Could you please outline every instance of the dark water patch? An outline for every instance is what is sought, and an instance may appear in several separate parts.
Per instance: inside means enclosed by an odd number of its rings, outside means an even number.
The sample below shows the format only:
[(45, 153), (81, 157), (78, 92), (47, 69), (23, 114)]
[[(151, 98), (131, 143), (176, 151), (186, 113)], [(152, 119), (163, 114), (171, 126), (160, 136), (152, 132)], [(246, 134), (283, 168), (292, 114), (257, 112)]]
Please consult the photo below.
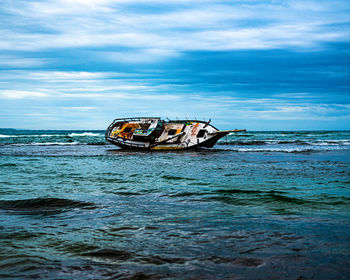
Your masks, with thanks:
[(216, 264), (221, 264), (232, 263), (234, 262), (234, 258), (218, 256), (211, 256), (205, 259), (204, 260), (212, 262)]
[(318, 203), (323, 204), (321, 203), (332, 206), (342, 205), (349, 206), (350, 208), (350, 197), (340, 196), (339, 197), (327, 195), (328, 194), (322, 194), (317, 200)]
[(4, 231), (0, 229), (0, 240), (4, 240), (8, 239), (9, 240), (27, 240), (41, 236), (41, 234), (37, 233), (30, 232), (26, 230), (20, 229), (21, 230), (13, 229), (6, 229), (6, 231)]
[(133, 258), (137, 256), (137, 254), (128, 252), (128, 251), (119, 250), (111, 249), (100, 249), (90, 252), (81, 254), (81, 256), (97, 259), (115, 261), (125, 261)]
[[(346, 197), (332, 197), (327, 195), (323, 195), (315, 196), (309, 199), (305, 198), (296, 198), (275, 193), (270, 193), (265, 196), (266, 197), (261, 198), (263, 201), (268, 202), (286, 204), (290, 204), (301, 205), (314, 208), (319, 208), (321, 209), (326, 206), (349, 206), (350, 208), (350, 198)], [(288, 212), (288, 209), (284, 209), (287, 210)]]
[(74, 200), (58, 198), (33, 198), (35, 199), (12, 200), (0, 200), (0, 209), (7, 210), (17, 211), (29, 214), (43, 214), (58, 213), (62, 211), (74, 208), (78, 208), (93, 209), (97, 207), (94, 203), (78, 201)]
[[(235, 189), (218, 189), (220, 190), (209, 191), (211, 192), (206, 191), (190, 192), (181, 192), (167, 195), (167, 196), (172, 197), (181, 197), (200, 196), (205, 196), (219, 194), (227, 195), (238, 194), (248, 194), (257, 195), (255, 194), (261, 195), (265, 195), (267, 192), (266, 191), (255, 190)], [(272, 194), (281, 193), (285, 193), (281, 191), (272, 191), (274, 192), (268, 192), (268, 193), (274, 193)]]
[(225, 177), (231, 177), (240, 175), (241, 174), (236, 174), (230, 173), (228, 174), (224, 174)]
[(265, 196), (265, 200), (268, 200), (274, 202), (279, 202), (293, 204), (301, 205), (310, 203), (314, 203), (313, 202), (306, 199), (293, 198), (288, 196), (278, 194), (274, 193), (269, 193)]
[(231, 234), (227, 235), (222, 235), (215, 238), (219, 240), (232, 239), (237, 239), (241, 240), (245, 239), (249, 237), (246, 233), (245, 235), (239, 234)]
[(247, 267), (259, 267), (263, 265), (264, 263), (265, 262), (261, 259), (253, 258), (238, 258), (234, 260), (234, 262), (235, 264)]
[(5, 164), (0, 164), (0, 167), (15, 167), (18, 165), (14, 163), (3, 163)]
[(131, 236), (130, 235), (125, 233), (126, 232), (121, 233), (117, 233), (113, 232), (108, 229), (98, 229), (97, 231), (101, 232), (105, 236), (107, 236), (115, 238), (117, 237), (124, 238), (127, 236)]
[(253, 190), (237, 189), (222, 189), (212, 192), (214, 193), (231, 194), (261, 194), (266, 193), (265, 191)]
[(148, 256), (139, 258), (139, 261), (143, 263), (150, 264), (158, 265), (169, 264), (183, 264), (190, 260), (188, 259), (177, 257), (170, 257), (158, 256), (154, 255), (156, 256)]
[[(0, 263), (0, 271), (3, 272), (7, 271), (9, 272), (19, 272), (28, 271), (28, 268), (36, 269), (43, 265), (48, 260), (42, 257), (23, 254), (16, 254), (12, 255), (8, 253), (5, 257), (4, 255), (0, 257), (1, 262)], [(11, 273), (9, 273), (7, 277), (12, 276)], [(5, 276), (5, 273), (1, 275)]]
[(271, 207), (271, 211), (272, 210), (274, 215), (280, 216), (284, 217), (282, 218), (286, 220), (289, 219), (284, 216), (299, 215), (297, 214), (301, 212), (297, 212), (301, 210), (299, 209), (293, 209), (292, 207), (286, 206), (280, 206), (276, 207)]
[(13, 182), (5, 181), (1, 181), (0, 184), (5, 185), (3, 186), (8, 185), (17, 185)]
[(28, 157), (24, 159), (23, 160), (23, 161), (30, 162), (36, 162), (40, 161), (40, 159), (36, 157)]
[(164, 179), (177, 181), (180, 180), (187, 180), (192, 181), (196, 179), (192, 178), (189, 178), (177, 176), (165, 175), (163, 175), (162, 178)]
[(209, 256), (211, 257), (204, 259), (211, 262), (212, 262), (216, 264), (227, 264), (229, 263), (233, 265), (237, 265), (246, 267), (255, 268), (260, 267), (265, 264), (264, 260), (263, 259), (255, 258), (244, 257), (240, 258), (231, 257), (217, 256)]
[(216, 201), (236, 205), (265, 205), (268, 203), (290, 204), (303, 205), (313, 206), (315, 202), (304, 199), (292, 198), (281, 194), (285, 192), (279, 191), (265, 191), (255, 190), (233, 189), (229, 189), (225, 190), (216, 190), (211, 192), (208, 196), (203, 198), (203, 201)]
[[(289, 205), (291, 204), (315, 208), (321, 208), (327, 206), (350, 206), (350, 198), (342, 196), (340, 197), (334, 197), (326, 195), (313, 196), (313, 199), (291, 197), (287, 195), (285, 191), (276, 190), (272, 191), (248, 189), (220, 189), (211, 191), (180, 192), (167, 194), (161, 196), (166, 196), (174, 198), (199, 197), (195, 201), (217, 201), (231, 204), (242, 205), (254, 204), (255, 205), (266, 205), (270, 203), (280, 205)], [(295, 210), (288, 208), (279, 208), (275, 210), (276, 214), (283, 215), (288, 215), (295, 214)]]
[(158, 230), (159, 228), (160, 227), (152, 226), (145, 226), (146, 227), (143, 229), (147, 230)]
[(309, 143), (301, 140), (288, 140), (290, 141), (284, 140), (280, 140), (282, 141), (277, 141), (277, 144), (290, 144), (305, 145), (310, 145)]
[(134, 174), (130, 174), (129, 177), (143, 177), (144, 175), (145, 174), (136, 173), (132, 173)]
[(129, 230), (133, 231), (141, 229), (137, 227), (127, 226), (122, 226), (124, 227), (112, 228), (108, 228), (108, 231), (112, 232), (125, 231), (131, 231)]
[[(129, 276), (126, 276), (114, 278), (111, 279), (129, 280), (140, 280), (157, 279), (164, 279), (164, 276), (162, 276), (155, 274), (147, 274), (143, 272), (137, 272)], [(167, 276), (169, 276), (168, 273)], [(165, 278), (167, 278), (166, 276)]]
[(195, 181), (197, 182), (190, 182), (186, 185), (195, 186), (206, 186), (211, 185), (211, 183), (203, 182)]
[(84, 254), (91, 251), (98, 250), (99, 250), (99, 247), (95, 245), (83, 243), (84, 242), (77, 242), (73, 243), (69, 242), (62, 242), (58, 240), (49, 244), (49, 247), (51, 247), (64, 252), (75, 255), (79, 255)]
[(211, 194), (211, 192), (180, 192), (182, 193), (178, 193), (166, 195), (166, 196), (171, 197), (186, 197), (197, 196), (201, 196)]
[(114, 172), (114, 171), (112, 172), (96, 172), (95, 174), (99, 176), (123, 176), (123, 173)]
[[(4, 263), (0, 264), (0, 270), (4, 271), (8, 270), (12, 271), (14, 267), (15, 268), (17, 273), (22, 272), (28, 272), (32, 270), (35, 270), (42, 266), (44, 263), (34, 260), (30, 258), (31, 259), (15, 259), (11, 261)], [(0, 274), (3, 278), (2, 279), (6, 278), (7, 277), (11, 277), (10, 279), (17, 279), (12, 277), (15, 276), (12, 274), (13, 272), (11, 273), (5, 274), (0, 273)]]
[(146, 194), (140, 191), (141, 192), (139, 192), (123, 191), (112, 191), (114, 192), (110, 192), (117, 195), (126, 196), (139, 196), (144, 195)]

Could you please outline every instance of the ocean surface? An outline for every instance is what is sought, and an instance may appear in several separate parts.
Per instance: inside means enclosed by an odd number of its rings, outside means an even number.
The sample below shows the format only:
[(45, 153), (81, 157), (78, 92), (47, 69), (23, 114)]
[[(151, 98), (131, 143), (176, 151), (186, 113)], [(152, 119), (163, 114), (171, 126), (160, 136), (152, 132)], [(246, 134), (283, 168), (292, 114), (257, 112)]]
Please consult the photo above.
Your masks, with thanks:
[(176, 152), (142, 152), (124, 151), (104, 141), (104, 131), (64, 131), (0, 129), (0, 279), (243, 279), (350, 279), (350, 131), (254, 132), (238, 133), (222, 139), (213, 149)]

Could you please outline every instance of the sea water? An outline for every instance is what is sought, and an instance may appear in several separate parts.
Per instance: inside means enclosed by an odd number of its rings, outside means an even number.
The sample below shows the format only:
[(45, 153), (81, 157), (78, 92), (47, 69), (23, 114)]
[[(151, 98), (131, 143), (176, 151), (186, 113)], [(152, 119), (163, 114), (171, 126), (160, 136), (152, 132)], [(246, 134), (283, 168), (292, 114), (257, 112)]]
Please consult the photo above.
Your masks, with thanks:
[(104, 131), (45, 131), (0, 129), (0, 279), (26, 279), (31, 278), (56, 279), (350, 279), (350, 131), (249, 132), (230, 135), (222, 139), (213, 149), (176, 152), (144, 152), (124, 151), (104, 141)]

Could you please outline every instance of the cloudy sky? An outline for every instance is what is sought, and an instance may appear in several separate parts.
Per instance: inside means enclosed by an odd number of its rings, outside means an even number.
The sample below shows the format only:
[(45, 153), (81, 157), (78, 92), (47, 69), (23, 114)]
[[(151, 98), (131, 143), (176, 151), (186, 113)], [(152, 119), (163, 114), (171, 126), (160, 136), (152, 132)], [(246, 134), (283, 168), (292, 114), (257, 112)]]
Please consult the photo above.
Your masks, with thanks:
[(213, 124), (222, 129), (241, 128), (252, 130), (267, 130), (350, 129), (350, 2), (346, 0), (296, 0), (292, 1), (262, 0), (223, 1), (153, 0), (50, 0), (41, 1), (18, 0), (1, 0), (0, 5), (0, 127), (44, 129), (105, 129), (112, 120), (118, 117), (147, 116), (211, 119)]

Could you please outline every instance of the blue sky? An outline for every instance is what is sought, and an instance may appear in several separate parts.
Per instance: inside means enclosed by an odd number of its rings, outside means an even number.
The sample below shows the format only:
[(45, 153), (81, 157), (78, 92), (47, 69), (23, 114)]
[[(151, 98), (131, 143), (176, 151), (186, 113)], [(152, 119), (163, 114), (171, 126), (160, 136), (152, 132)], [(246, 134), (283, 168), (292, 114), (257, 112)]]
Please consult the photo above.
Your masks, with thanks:
[(44, 129), (105, 129), (114, 118), (137, 116), (157, 116), (173, 118), (185, 118), (212, 119), (214, 125), (222, 129), (243, 128), (250, 130), (271, 130), (350, 129), (350, 2), (338, 0), (332, 1), (273, 1), (251, 0), (242, 1), (128, 0), (47, 0), (43, 1), (1, 0), (0, 5), (0, 127)]

